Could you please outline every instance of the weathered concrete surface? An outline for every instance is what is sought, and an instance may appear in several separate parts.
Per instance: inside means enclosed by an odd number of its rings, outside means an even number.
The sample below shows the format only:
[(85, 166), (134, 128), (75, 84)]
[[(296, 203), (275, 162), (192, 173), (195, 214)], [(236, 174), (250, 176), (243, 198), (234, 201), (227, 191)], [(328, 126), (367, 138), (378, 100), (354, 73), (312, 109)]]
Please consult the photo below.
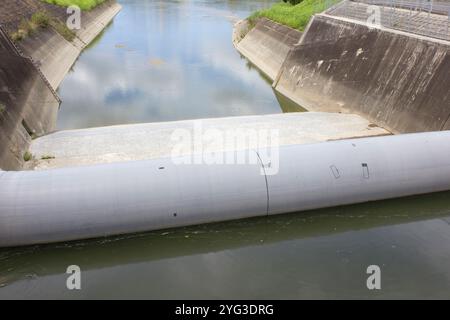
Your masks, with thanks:
[(392, 7), (394, 6), (398, 9), (401, 8), (409, 10), (414, 10), (417, 12), (428, 12), (435, 13), (443, 15), (448, 15), (449, 11), (449, 0), (447, 0), (435, 1), (437, 0), (429, 1), (405, 0), (393, 2), (392, 0), (356, 0), (359, 2), (366, 3), (370, 5), (376, 5)]
[(75, 62), (83, 49), (103, 31), (105, 27), (121, 10), (121, 6), (114, 1), (110, 1), (103, 4), (88, 12), (82, 12), (82, 29), (77, 31), (77, 35), (74, 41), (70, 42), (68, 41), (53, 29), (48, 29), (22, 40), (19, 45), (23, 52), (34, 60), (50, 83), (53, 88), (57, 89), (67, 73)]
[(45, 80), (30, 60), (20, 55), (4, 33), (0, 29), (0, 145), (0, 168), (7, 170), (12, 170), (20, 168), (24, 162), (23, 156), (29, 145), (33, 135), (40, 135), (53, 130), (59, 105), (59, 101)]
[[(450, 23), (449, 19), (450, 9), (450, 2), (438, 4), (434, 3), (432, 8), (440, 12), (444, 11), (446, 15), (440, 14), (431, 14), (427, 11), (411, 10), (403, 9), (396, 7), (388, 0), (376, 1), (381, 3), (379, 7), (380, 19), (379, 23), (384, 27), (424, 36), (450, 41)], [(348, 1), (346, 0), (326, 11), (326, 14), (336, 16), (357, 20), (364, 23), (371, 20), (373, 13), (372, 5), (358, 2)], [(408, 6), (413, 6), (415, 3), (398, 3), (398, 5)], [(430, 6), (430, 3), (416, 3), (414, 5), (419, 6), (424, 4)]]
[[(356, 115), (307, 112), (309, 113), (292, 113), (271, 115), (236, 117), (168, 122), (117, 126), (77, 130), (61, 131), (34, 140), (30, 149), (35, 159), (28, 164), (36, 170), (62, 167), (158, 158), (171, 156), (173, 150), (183, 151), (177, 155), (186, 155), (201, 152), (213, 152), (247, 148), (259, 141), (260, 148), (268, 144), (267, 140), (260, 141), (250, 133), (274, 130), (278, 133), (278, 144), (285, 145), (304, 143), (310, 143), (348, 138), (385, 135), (390, 133), (372, 124), (366, 120)], [(226, 138), (234, 134), (244, 137), (244, 144), (236, 145), (235, 140)], [(192, 141), (197, 138), (202, 142), (200, 146), (192, 147)], [(224, 142), (214, 138), (216, 133), (222, 134)], [(183, 135), (189, 139), (181, 139), (179, 135)], [(208, 136), (214, 140), (207, 140)]]
[(13, 32), (17, 30), (22, 20), (26, 19), (27, 20), (36, 12), (41, 10), (46, 9), (46, 5), (43, 1), (37, 0), (0, 0), (0, 22), (5, 29), (9, 32)]
[(249, 21), (247, 19), (243, 19), (236, 22), (233, 26), (232, 38), (232, 42), (235, 48), (237, 48), (237, 46), (242, 39), (247, 35), (251, 28)]
[(242, 39), (242, 35), (247, 26), (242, 21), (235, 25), (234, 32), (233, 41), (237, 50), (273, 81), (276, 77), (289, 51), (299, 40), (301, 36), (301, 32), (272, 21), (263, 17), (258, 21), (253, 29), (251, 29)]
[(277, 91), (310, 111), (320, 111), (356, 113), (385, 128), (392, 132), (399, 133), (442, 130), (450, 128), (450, 43), (442, 40), (433, 39), (383, 28), (370, 27), (359, 21), (321, 14), (315, 16), (307, 28), (299, 46), (292, 50), (284, 63), (274, 87)]
[(103, 3), (102, 5), (90, 11), (82, 12), (82, 20), (83, 22), (80, 30), (77, 31), (77, 37), (83, 44), (82, 50), (93, 41), (105, 28), (121, 10), (122, 6), (115, 1), (111, 1)]
[(23, 52), (34, 60), (53, 88), (57, 89), (59, 85), (62, 81), (79, 55), (81, 51), (71, 43), (67, 41), (58, 33), (52, 29), (48, 29), (40, 32), (34, 36), (33, 36), (21, 41), (20, 46)]
[(52, 28), (42, 29), (20, 42), (18, 46), (10, 41), (7, 32), (15, 32), (19, 24), (23, 19), (29, 19), (36, 11), (47, 10), (53, 17), (63, 21), (67, 18), (66, 9), (61, 7), (44, 3), (38, 0), (1, 0), (0, 5), (0, 22), (6, 29), (0, 28), (0, 168), (6, 170), (18, 170), (24, 165), (24, 154), (27, 150), (31, 141), (32, 137), (42, 135), (53, 131), (60, 101), (55, 91), (81, 52), (105, 27), (122, 8), (114, 0), (110, 0), (90, 11), (82, 13), (82, 29), (78, 31), (75, 40), (70, 42), (65, 39)]

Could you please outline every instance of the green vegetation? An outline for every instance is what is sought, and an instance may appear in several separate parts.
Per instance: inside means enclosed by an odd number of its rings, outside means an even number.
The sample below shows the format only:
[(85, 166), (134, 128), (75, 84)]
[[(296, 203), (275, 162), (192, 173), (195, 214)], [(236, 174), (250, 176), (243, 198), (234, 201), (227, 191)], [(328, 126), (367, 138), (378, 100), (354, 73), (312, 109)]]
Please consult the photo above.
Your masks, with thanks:
[(261, 17), (265, 17), (276, 22), (280, 23), (299, 30), (303, 31), (312, 16), (316, 13), (322, 12), (341, 0), (289, 0), (289, 2), (296, 3), (295, 5), (290, 3), (280, 2), (267, 9), (256, 12), (249, 17), (250, 24), (254, 25), (257, 19)]
[(54, 19), (53, 21), (52, 19), (51, 25), (54, 29), (68, 41), (73, 41), (76, 35), (74, 31), (68, 28), (66, 24), (56, 19)]
[(49, 26), (51, 19), (49, 15), (44, 11), (39, 11), (32, 15), (32, 16), (29, 20), (23, 19), (19, 25), (19, 27), (17, 31), (11, 34), (11, 38), (15, 41), (19, 41), (31, 35), (36, 32), (39, 28), (46, 28)]
[(48, 160), (55, 159), (55, 157), (53, 156), (45, 155), (41, 157), (41, 160)]
[(43, 0), (48, 3), (66, 7), (70, 6), (75, 5), (79, 7), (83, 10), (89, 10), (106, 1), (107, 0)]
[(30, 22), (34, 25), (41, 28), (47, 28), (50, 24), (51, 19), (49, 15), (44, 11), (39, 11), (32, 16)]
[(303, 1), (304, 0), (283, 0), (283, 2), (293, 4), (291, 5), (296, 5)]
[(26, 151), (23, 157), (24, 161), (27, 162), (31, 160), (32, 160), (33, 156), (32, 155), (29, 151)]
[(16, 42), (24, 39), (29, 36), (33, 35), (39, 28), (44, 29), (50, 27), (54, 28), (57, 32), (61, 34), (66, 40), (71, 41), (75, 38), (75, 33), (71, 30), (63, 23), (57, 19), (52, 17), (45, 11), (39, 11), (32, 15), (29, 20), (23, 19), (20, 24), (18, 30), (10, 35), (12, 40)]
[(6, 106), (4, 104), (0, 103), (0, 117), (6, 110)]

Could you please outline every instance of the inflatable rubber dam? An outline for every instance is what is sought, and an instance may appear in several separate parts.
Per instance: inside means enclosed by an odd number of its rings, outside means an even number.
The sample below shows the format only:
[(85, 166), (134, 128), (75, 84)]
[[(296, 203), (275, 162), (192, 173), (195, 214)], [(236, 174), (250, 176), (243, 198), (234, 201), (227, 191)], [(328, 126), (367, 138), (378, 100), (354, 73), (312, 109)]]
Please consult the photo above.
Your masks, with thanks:
[[(2, 25), (0, 35), (1, 71), (0, 114), (0, 247), (8, 247), (86, 239), (254, 217), (266, 216), (444, 191), (450, 190), (450, 152), (449, 47), (448, 35), (439, 28), (428, 34), (409, 28), (367, 25), (364, 21), (367, 4), (345, 1), (312, 18), (304, 33), (262, 18), (252, 29), (245, 20), (236, 25), (232, 40), (238, 51), (271, 80), (275, 93), (311, 112), (199, 120), (207, 128), (219, 130), (259, 129), (276, 130), (281, 133), (279, 144), (243, 148), (225, 148), (214, 146), (199, 154), (171, 155), (175, 145), (169, 140), (176, 129), (195, 132), (195, 120), (71, 130), (54, 132), (60, 100), (56, 90), (82, 51), (106, 26), (120, 10), (120, 5), (111, 0), (86, 15), (88, 26), (78, 32), (74, 41), (68, 41), (53, 29), (45, 30), (16, 44), (7, 33), (14, 23)], [(441, 21), (440, 13), (429, 13), (431, 18)], [(234, 161), (215, 162), (210, 159), (230, 159)], [(37, 158), (23, 160), (26, 153)]]
[[(0, 221), (0, 246), (14, 246), (63, 241), (167, 228), (291, 212), (442, 191), (450, 189), (450, 132), (440, 132), (344, 140), (312, 144), (284, 146), (278, 149), (277, 164), (272, 156), (270, 162), (265, 155), (270, 154), (265, 150), (244, 150), (233, 153), (230, 158), (239, 157), (242, 152), (258, 161), (239, 164), (190, 164), (183, 158), (164, 158), (145, 161), (115, 163), (87, 167), (67, 168), (42, 171), (0, 172)], [(276, 165), (279, 169), (268, 175), (269, 168)]]

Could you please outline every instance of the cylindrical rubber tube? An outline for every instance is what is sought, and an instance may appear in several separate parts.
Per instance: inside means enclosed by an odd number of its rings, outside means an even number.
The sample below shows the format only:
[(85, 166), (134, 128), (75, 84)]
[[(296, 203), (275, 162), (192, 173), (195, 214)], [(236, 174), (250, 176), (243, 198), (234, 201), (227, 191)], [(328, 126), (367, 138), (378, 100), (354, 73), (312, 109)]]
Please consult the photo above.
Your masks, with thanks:
[(284, 146), (267, 150), (228, 152), (223, 154), (223, 159), (238, 154), (256, 154), (259, 161), (248, 163), (184, 164), (178, 159), (170, 158), (38, 171), (0, 172), (0, 246), (4, 247), (73, 240), (145, 231), (298, 211), (420, 194), (450, 190), (450, 131), (344, 140), (305, 145)]

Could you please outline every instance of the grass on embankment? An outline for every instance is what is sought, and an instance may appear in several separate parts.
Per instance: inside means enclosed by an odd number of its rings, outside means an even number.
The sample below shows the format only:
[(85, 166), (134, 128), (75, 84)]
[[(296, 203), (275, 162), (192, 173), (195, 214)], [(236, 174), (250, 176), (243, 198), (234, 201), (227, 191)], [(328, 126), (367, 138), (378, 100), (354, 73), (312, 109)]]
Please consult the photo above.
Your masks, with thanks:
[(249, 18), (250, 23), (254, 24), (257, 19), (261, 17), (265, 17), (269, 19), (287, 26), (303, 31), (312, 16), (315, 14), (323, 11), (341, 0), (303, 0), (300, 4), (294, 5), (282, 2), (274, 4), (272, 7), (255, 12)]
[(43, 0), (48, 3), (66, 7), (70, 6), (75, 5), (79, 7), (83, 10), (89, 10), (106, 1), (107, 0)]
[(29, 20), (25, 19), (22, 20), (17, 31), (10, 34), (13, 41), (17, 42), (24, 39), (29, 36), (33, 35), (37, 31), (40, 29), (45, 29), (51, 27), (64, 37), (66, 40), (71, 41), (75, 38), (75, 33), (71, 30), (63, 23), (57, 19), (50, 16), (47, 12), (43, 11), (39, 11), (32, 15), (32, 16)]

